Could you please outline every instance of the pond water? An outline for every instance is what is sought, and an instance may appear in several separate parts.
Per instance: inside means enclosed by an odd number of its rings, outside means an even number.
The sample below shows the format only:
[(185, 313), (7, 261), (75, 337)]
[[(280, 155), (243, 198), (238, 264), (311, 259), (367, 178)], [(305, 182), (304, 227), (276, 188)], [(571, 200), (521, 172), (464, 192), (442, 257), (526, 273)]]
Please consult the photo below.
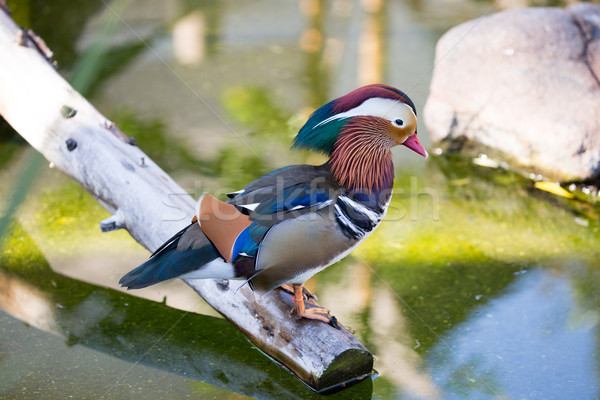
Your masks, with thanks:
[[(425, 160), (402, 149), (394, 150), (396, 170), (395, 193), (388, 214), (378, 230), (348, 258), (314, 277), (306, 286), (374, 353), (378, 377), (327, 397), (337, 399), (599, 399), (600, 239), (597, 196), (576, 190), (572, 199), (539, 190), (533, 181), (505, 165), (490, 168), (484, 157), (445, 155)], [(312, 109), (362, 84), (378, 79), (407, 91), (421, 112), (426, 99), (436, 41), (444, 31), (463, 21), (496, 12), (511, 2), (471, 1), (251, 1), (207, 1), (44, 2), (21, 0), (9, 2), (14, 18), (43, 37), (54, 52), (62, 73), (146, 152), (195, 197), (206, 191), (217, 195), (240, 187), (270, 170), (292, 163), (320, 163), (322, 157), (287, 150), (295, 132)], [(99, 233), (98, 223), (109, 215), (94, 199), (58, 171), (48, 168), (6, 124), (0, 125), (0, 194), (4, 208), (28, 176), (38, 177), (21, 199), (0, 253), (0, 399), (117, 398), (224, 398), (299, 399), (323, 398), (266, 358), (179, 280), (128, 293), (118, 288), (117, 279), (149, 256), (126, 232)], [(109, 36), (109, 51), (102, 53), (96, 43)], [(424, 125), (419, 126), (421, 141), (430, 146)]]

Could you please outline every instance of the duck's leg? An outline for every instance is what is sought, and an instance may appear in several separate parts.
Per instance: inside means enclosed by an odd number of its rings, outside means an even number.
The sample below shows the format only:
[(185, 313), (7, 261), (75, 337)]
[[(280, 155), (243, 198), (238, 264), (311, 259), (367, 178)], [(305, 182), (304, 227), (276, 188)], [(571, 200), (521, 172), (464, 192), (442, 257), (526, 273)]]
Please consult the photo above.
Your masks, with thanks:
[(335, 327), (338, 325), (335, 317), (330, 314), (329, 310), (319, 307), (306, 308), (304, 303), (303, 290), (303, 285), (292, 284), (294, 294), (292, 298), (294, 302), (294, 306), (290, 312), (290, 315), (295, 315), (300, 318), (315, 319), (331, 324)]
[[(317, 296), (305, 287), (303, 285), (302, 288), (303, 296), (304, 300), (305, 300), (315, 304), (318, 300)], [(295, 295), (293, 285), (291, 284), (285, 284), (280, 286), (281, 289), (286, 292), (292, 295), (293, 296)]]

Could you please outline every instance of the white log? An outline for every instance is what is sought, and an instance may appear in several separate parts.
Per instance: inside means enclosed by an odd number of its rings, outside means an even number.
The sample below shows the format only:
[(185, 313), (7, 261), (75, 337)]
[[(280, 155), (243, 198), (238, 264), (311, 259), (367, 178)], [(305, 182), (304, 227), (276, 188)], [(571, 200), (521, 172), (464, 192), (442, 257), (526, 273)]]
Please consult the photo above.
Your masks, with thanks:
[[(147, 156), (138, 148), (128, 143), (127, 138), (107, 119), (68, 84), (5, 12), (0, 10), (0, 113), (16, 131), (58, 168), (75, 180), (96, 198), (113, 216), (102, 222), (102, 229), (106, 231), (123, 227), (141, 244), (149, 250), (154, 250), (166, 239), (186, 225), (193, 215), (195, 201)], [(371, 374), (373, 357), (347, 329), (338, 330), (318, 321), (292, 319), (287, 312), (293, 307), (289, 295), (277, 290), (260, 297), (238, 281), (188, 280), (188, 284), (213, 307), (237, 327), (264, 352), (288, 368), (312, 387), (318, 390)]]

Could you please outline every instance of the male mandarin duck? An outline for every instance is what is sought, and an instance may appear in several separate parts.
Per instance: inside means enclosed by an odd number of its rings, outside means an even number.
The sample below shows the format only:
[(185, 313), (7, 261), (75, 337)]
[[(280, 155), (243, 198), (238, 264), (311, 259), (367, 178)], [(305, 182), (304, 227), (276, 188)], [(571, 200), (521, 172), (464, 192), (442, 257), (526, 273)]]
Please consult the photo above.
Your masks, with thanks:
[(283, 285), (292, 285), (294, 306), (290, 313), (298, 317), (334, 322), (327, 309), (304, 307), (303, 284), (313, 275), (346, 256), (377, 227), (386, 213), (392, 193), (394, 172), (391, 148), (401, 144), (427, 158), (427, 153), (417, 139), (417, 120), (415, 106), (406, 94), (395, 88), (380, 83), (359, 88), (317, 109), (298, 133), (292, 147), (325, 153), (330, 159), (322, 165), (291, 165), (266, 174), (239, 191), (228, 194), (229, 200), (223, 202), (206, 193), (199, 202), (199, 213), (188, 226), (176, 234), (153, 253), (150, 259), (124, 276), (118, 283), (129, 289), (142, 288), (171, 278), (196, 279), (219, 278), (246, 280), (253, 290), (268, 291)]

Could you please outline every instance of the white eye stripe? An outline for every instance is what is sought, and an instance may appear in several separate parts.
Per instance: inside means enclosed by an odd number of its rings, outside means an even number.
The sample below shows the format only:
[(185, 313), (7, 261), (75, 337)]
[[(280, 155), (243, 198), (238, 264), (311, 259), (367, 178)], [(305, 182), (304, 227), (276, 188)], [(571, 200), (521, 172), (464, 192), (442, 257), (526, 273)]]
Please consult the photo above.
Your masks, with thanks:
[(333, 120), (353, 117), (356, 116), (372, 116), (387, 119), (391, 122), (394, 123), (396, 119), (400, 119), (404, 120), (404, 118), (398, 118), (398, 116), (402, 117), (406, 116), (407, 109), (409, 110), (411, 115), (416, 119), (414, 112), (410, 106), (404, 103), (395, 100), (383, 98), (370, 98), (365, 101), (359, 106), (345, 112), (336, 114), (333, 116), (322, 121), (313, 128), (314, 129)]

